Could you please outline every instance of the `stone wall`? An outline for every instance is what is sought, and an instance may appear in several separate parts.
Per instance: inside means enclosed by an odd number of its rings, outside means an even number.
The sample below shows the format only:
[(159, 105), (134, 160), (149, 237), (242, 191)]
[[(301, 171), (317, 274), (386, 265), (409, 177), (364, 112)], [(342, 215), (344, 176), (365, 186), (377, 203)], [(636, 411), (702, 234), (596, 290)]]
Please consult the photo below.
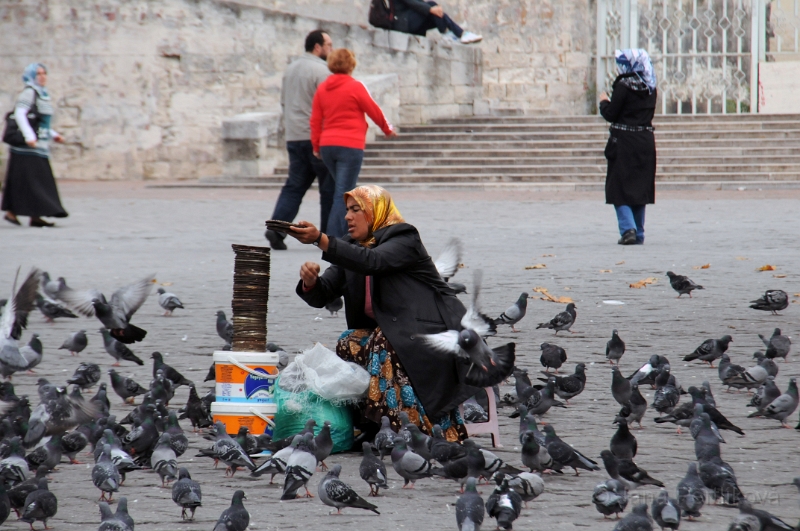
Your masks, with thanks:
[[(278, 112), (282, 73), (290, 60), (302, 52), (305, 34), (322, 26), (332, 35), (336, 46), (354, 49), (359, 61), (356, 78), (396, 73), (399, 86), (380, 99), (397, 100), (396, 116), (401, 123), (420, 123), (436, 117), (473, 114), (475, 98), (480, 99), (483, 76), (481, 49), (368, 28), (365, 24), (344, 24), (274, 11), (256, 3), (218, 0), (109, 0), (97, 4), (79, 0), (16, 0), (0, 3), (0, 110), (10, 109), (21, 86), (20, 76), (25, 64), (37, 60), (49, 66), (49, 88), (57, 105), (54, 126), (68, 138), (68, 145), (55, 147), (53, 161), (57, 176), (80, 179), (183, 179), (222, 174), (222, 120), (245, 112)], [(4, 144), (0, 156), (6, 157)], [(331, 0), (329, 8), (340, 0)]]

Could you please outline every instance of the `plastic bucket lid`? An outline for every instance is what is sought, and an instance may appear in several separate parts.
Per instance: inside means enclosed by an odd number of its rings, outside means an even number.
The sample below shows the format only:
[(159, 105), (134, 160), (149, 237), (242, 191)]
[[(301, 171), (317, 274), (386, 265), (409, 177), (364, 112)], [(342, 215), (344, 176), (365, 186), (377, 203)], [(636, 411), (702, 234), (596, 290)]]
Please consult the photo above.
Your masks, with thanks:
[(271, 352), (247, 352), (225, 351), (214, 351), (213, 358), (214, 363), (231, 364), (230, 357), (241, 363), (247, 365), (277, 365), (279, 360), (278, 354)]

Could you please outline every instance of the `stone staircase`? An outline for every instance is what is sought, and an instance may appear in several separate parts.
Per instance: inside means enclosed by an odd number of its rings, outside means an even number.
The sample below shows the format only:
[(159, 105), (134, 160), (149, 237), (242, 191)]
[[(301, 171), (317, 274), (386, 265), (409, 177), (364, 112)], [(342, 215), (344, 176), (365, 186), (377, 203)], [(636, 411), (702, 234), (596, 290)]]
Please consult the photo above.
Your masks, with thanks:
[[(591, 115), (566, 117), (521, 115), (440, 119), (426, 125), (402, 126), (399, 139), (390, 141), (380, 140), (368, 144), (359, 183), (427, 186), (524, 185), (571, 185), (583, 189), (602, 189), (606, 167), (603, 152), (608, 134), (607, 125), (600, 117)], [(658, 154), (657, 180), (663, 188), (723, 188), (752, 187), (777, 188), (800, 187), (800, 115), (715, 115), (693, 116), (658, 115), (654, 121)], [(246, 181), (264, 186), (279, 186), (286, 179), (287, 167), (277, 167), (274, 174)]]

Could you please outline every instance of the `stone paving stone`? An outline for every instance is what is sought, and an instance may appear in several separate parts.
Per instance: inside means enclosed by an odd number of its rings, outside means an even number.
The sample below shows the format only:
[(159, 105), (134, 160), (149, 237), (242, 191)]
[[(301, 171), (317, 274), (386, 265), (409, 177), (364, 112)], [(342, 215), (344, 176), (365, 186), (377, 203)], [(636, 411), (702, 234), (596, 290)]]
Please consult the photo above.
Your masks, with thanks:
[[(524, 291), (540, 286), (575, 299), (579, 316), (571, 334), (534, 329), (563, 309), (563, 305), (531, 299), (517, 335), (504, 326), (490, 344), (516, 341), (519, 366), (539, 371), (539, 343), (553, 341), (568, 350), (567, 371), (580, 361), (588, 365), (587, 389), (566, 408), (545, 415), (565, 441), (595, 459), (616, 429), (611, 423), (618, 408), (609, 392), (610, 370), (603, 353), (613, 327), (618, 329), (628, 348), (620, 364), (627, 375), (656, 353), (667, 356), (684, 388), (709, 379), (721, 411), (748, 433), (744, 438), (726, 431), (722, 457), (735, 468), (743, 492), (792, 524), (798, 520), (798, 494), (790, 480), (800, 474), (797, 431), (780, 429), (775, 421), (746, 418), (748, 395), (723, 392), (715, 370), (680, 361), (705, 339), (730, 334), (734, 339), (729, 352), (735, 363), (750, 366), (752, 352), (762, 347), (756, 333), (769, 334), (775, 326), (794, 337), (798, 328), (798, 306), (794, 303), (778, 317), (748, 309), (748, 302), (772, 287), (800, 293), (798, 278), (800, 219), (796, 216), (798, 192), (697, 193), (661, 194), (658, 204), (648, 209), (646, 246), (618, 247), (613, 210), (596, 194), (563, 194), (403, 191), (394, 195), (406, 219), (417, 226), (432, 256), (455, 234), (465, 241), (464, 269), (454, 278), (470, 286), (472, 269), (484, 269), (483, 311), (498, 315)], [(125, 362), (120, 372), (146, 385), (151, 378), (150, 352), (158, 350), (203, 391), (211, 386), (202, 383), (214, 350), (223, 345), (214, 330), (215, 311), (230, 309), (233, 256), (230, 243), (263, 245), (263, 221), (272, 213), (275, 192), (178, 190), (149, 190), (136, 183), (61, 183), (70, 217), (50, 231), (0, 225), (0, 293), (8, 294), (17, 267), (37, 266), (67, 280), (73, 288), (96, 287), (108, 293), (153, 271), (187, 306), (167, 319), (152, 296), (132, 320), (150, 334), (132, 349), (147, 362), (143, 368)], [(236, 489), (245, 489), (253, 529), (453, 529), (457, 484), (441, 480), (420, 480), (415, 490), (405, 490), (387, 460), (392, 488), (376, 501), (382, 516), (351, 509), (336, 517), (317, 500), (279, 502), (281, 487), (242, 473), (228, 479), (206, 459), (192, 457), (207, 441), (190, 433), (191, 449), (179, 460), (202, 485), (205, 497), (193, 523), (182, 524), (169, 490), (160, 488), (157, 476), (148, 470), (130, 474), (123, 490), (139, 531), (210, 529)], [(290, 242), (290, 250), (273, 255), (268, 338), (295, 354), (318, 341), (332, 347), (346, 321), (305, 306), (293, 293), (299, 267), (304, 260), (319, 260), (319, 251)], [(60, 320), (51, 326), (34, 312), (27, 334), (40, 333), (46, 357), (35, 373), (14, 376), (18, 394), (36, 395), (34, 382), (41, 376), (62, 383), (82, 360), (95, 360), (105, 372), (113, 361), (103, 350), (96, 319)], [(524, 511), (515, 529), (613, 529), (591, 505), (591, 490), (606, 478), (605, 471), (545, 478), (546, 491)], [(647, 411), (643, 430), (633, 430), (639, 441), (638, 464), (666, 483), (672, 496), (694, 453), (690, 436), (653, 423), (654, 411)], [(90, 482), (91, 464), (63, 465), (52, 476), (51, 490), (59, 496), (60, 510), (50, 524), (59, 530), (94, 529), (99, 523), (98, 492)], [(738, 510), (706, 505), (699, 523), (683, 523), (682, 529), (723, 530)], [(502, 458), (519, 466), (517, 423), (501, 410)], [(707, 288), (692, 298), (677, 299), (663, 274), (667, 270), (687, 275)], [(342, 463), (344, 479), (363, 495), (369, 491), (357, 472), (360, 456), (349, 454), (330, 457), (327, 464)], [(77, 358), (56, 349), (69, 333), (82, 328), (89, 330), (90, 346)], [(776, 378), (781, 389), (800, 372), (795, 352)], [(316, 193), (311, 192), (300, 217), (317, 220)], [(112, 411), (121, 417), (131, 409), (111, 392)], [(659, 280), (645, 289), (630, 289), (629, 283), (651, 276)], [(650, 486), (634, 492), (649, 503), (658, 492)], [(29, 528), (12, 517), (2, 528), (16, 531)], [(187, 388), (180, 388), (171, 406), (185, 404)], [(757, 273), (755, 268), (768, 263), (778, 266), (775, 272)], [(309, 485), (314, 494), (322, 474), (316, 473)], [(546, 269), (525, 270), (535, 263), (546, 263)], [(606, 305), (603, 300), (620, 300), (625, 305)], [(710, 269), (691, 269), (710, 262)], [(643, 390), (649, 403), (654, 392)], [(486, 498), (491, 488), (479, 488)]]

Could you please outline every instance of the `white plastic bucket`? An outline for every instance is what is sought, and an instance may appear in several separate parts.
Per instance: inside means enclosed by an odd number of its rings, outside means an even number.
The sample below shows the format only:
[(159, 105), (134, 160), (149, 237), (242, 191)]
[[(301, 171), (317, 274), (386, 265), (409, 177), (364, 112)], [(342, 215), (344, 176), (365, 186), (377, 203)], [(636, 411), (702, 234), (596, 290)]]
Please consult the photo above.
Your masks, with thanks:
[(216, 388), (216, 402), (245, 403), (274, 403), (272, 396), (275, 379), (279, 372), (277, 366), (279, 359), (277, 353), (267, 352), (249, 352), (215, 351), (213, 355), (215, 366)]
[(242, 426), (246, 426), (253, 435), (260, 435), (265, 433), (271, 436), (274, 428), (274, 418), (277, 411), (277, 404), (270, 404), (214, 402), (211, 405), (211, 411), (214, 422), (221, 421), (226, 427), (226, 432), (231, 435), (235, 435)]

